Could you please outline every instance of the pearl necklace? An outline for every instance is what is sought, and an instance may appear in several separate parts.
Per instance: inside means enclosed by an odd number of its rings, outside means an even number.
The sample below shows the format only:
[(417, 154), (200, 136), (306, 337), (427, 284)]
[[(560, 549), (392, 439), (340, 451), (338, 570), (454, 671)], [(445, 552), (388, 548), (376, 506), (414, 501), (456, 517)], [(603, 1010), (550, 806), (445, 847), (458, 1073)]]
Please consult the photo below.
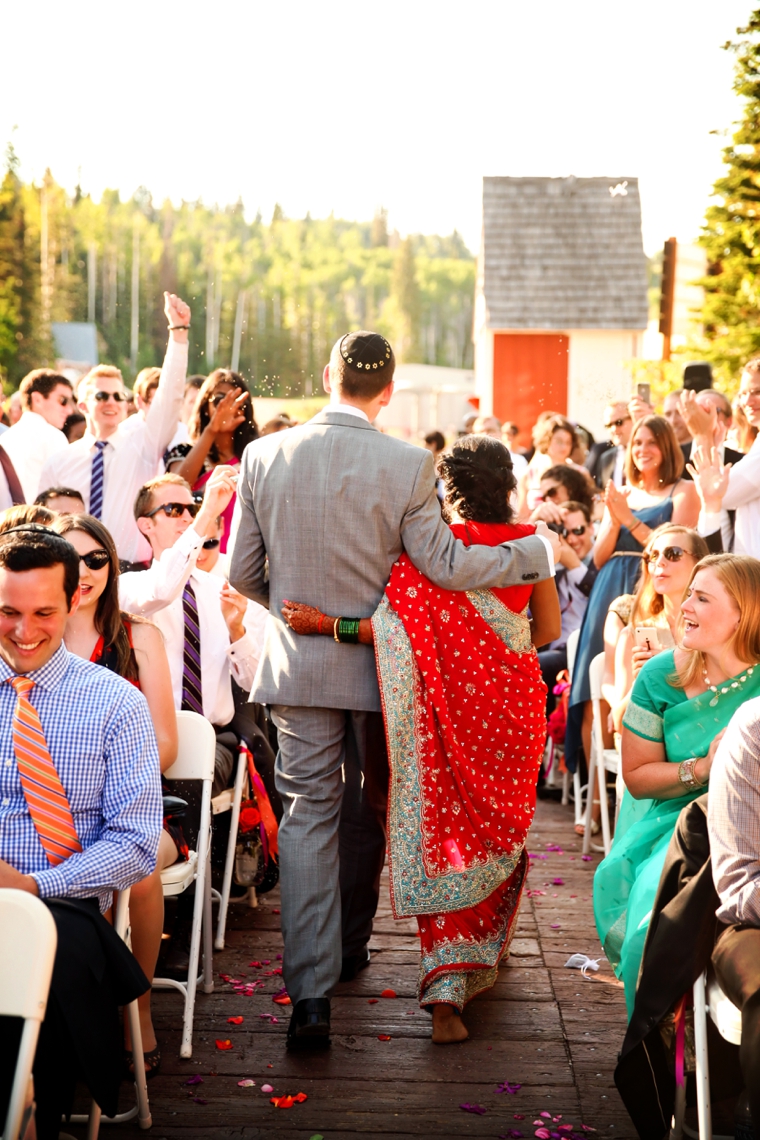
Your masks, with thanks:
[(718, 704), (719, 696), (724, 695), (732, 689), (737, 689), (751, 677), (757, 665), (749, 666), (745, 672), (736, 680), (729, 682), (724, 686), (710, 684), (706, 666), (706, 663), (703, 667), (703, 677), (707, 690), (712, 692), (714, 695), (709, 704), (711, 708)]

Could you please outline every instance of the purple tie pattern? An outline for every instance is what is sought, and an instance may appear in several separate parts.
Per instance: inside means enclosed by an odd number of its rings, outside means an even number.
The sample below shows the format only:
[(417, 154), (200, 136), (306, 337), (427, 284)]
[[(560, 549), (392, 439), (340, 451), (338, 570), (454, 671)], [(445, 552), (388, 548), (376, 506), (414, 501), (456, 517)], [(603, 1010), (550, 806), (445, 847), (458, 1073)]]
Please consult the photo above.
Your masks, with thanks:
[(183, 674), (181, 709), (203, 714), (201, 677), (200, 634), (197, 604), (192, 584), (188, 581), (183, 592), (184, 633)]
[(96, 451), (92, 459), (89, 512), (92, 516), (98, 519), (102, 518), (104, 491), (104, 449), (108, 445), (106, 440), (99, 440), (95, 442)]

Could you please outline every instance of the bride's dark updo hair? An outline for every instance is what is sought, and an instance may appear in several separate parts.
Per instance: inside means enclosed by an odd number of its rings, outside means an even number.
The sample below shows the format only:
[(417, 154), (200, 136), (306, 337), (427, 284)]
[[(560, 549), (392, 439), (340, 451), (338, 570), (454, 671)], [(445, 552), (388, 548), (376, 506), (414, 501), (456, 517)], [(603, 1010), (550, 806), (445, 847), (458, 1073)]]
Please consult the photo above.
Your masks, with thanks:
[(463, 520), (487, 523), (511, 523), (514, 513), (508, 498), (518, 485), (513, 470), (511, 454), (506, 446), (492, 436), (468, 435), (460, 439), (439, 460), (438, 471), (445, 485), (444, 513), (449, 519), (454, 509)]

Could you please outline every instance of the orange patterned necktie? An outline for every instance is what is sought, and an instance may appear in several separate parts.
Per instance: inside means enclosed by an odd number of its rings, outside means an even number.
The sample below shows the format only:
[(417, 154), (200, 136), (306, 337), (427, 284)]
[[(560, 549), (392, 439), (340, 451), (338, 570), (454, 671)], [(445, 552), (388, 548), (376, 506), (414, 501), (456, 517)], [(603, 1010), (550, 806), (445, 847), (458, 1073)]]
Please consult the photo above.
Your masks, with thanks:
[(49, 861), (53, 865), (57, 865), (73, 854), (82, 851), (67, 797), (49, 752), (37, 711), (27, 698), (35, 682), (25, 676), (16, 676), (9, 681), (18, 695), (12, 723), (12, 738), (20, 779), (31, 817)]

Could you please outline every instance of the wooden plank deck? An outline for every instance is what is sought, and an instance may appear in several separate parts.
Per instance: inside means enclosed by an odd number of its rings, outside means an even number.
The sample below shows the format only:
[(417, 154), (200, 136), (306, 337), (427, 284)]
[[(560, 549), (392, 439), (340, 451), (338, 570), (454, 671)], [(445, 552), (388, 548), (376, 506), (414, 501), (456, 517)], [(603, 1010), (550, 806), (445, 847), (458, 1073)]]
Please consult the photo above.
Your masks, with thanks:
[[(570, 809), (540, 801), (528, 848), (546, 858), (534, 859), (527, 889), (547, 893), (524, 898), (512, 952), (493, 990), (470, 1003), (465, 1016), (472, 1037), (460, 1045), (437, 1047), (429, 1041), (429, 1017), (419, 1010), (415, 998), (418, 958), (416, 922), (393, 920), (385, 891), (371, 944), (372, 964), (355, 982), (339, 986), (333, 1001), (333, 1045), (328, 1054), (288, 1055), (284, 1041), (290, 1009), (273, 1004), (272, 996), (283, 983), (278, 974), (263, 978), (267, 986), (252, 997), (239, 996), (217, 976), (221, 973), (248, 980), (280, 965), (277, 956), (282, 950), (276, 893), (266, 896), (258, 910), (233, 907), (226, 950), (215, 955), (216, 993), (197, 997), (193, 1059), (180, 1061), (180, 996), (165, 992), (154, 996), (155, 1021), (163, 1052), (162, 1074), (148, 1084), (154, 1123), (151, 1136), (171, 1140), (250, 1140), (281, 1137), (351, 1140), (361, 1137), (500, 1137), (513, 1128), (532, 1138), (539, 1112), (547, 1111), (577, 1128), (582, 1122), (595, 1128), (594, 1140), (610, 1137), (634, 1140), (636, 1134), (614, 1088), (612, 1073), (626, 1024), (623, 992), (602, 955), (593, 922), (591, 895), (593, 872), (601, 856), (583, 861)], [(586, 979), (563, 964), (574, 951), (602, 958), (599, 972)], [(261, 1084), (272, 1084), (275, 1095), (306, 1093), (309, 1099), (286, 1110), (273, 1107)], [(144, 1133), (131, 1123), (105, 1132), (116, 1140), (135, 1140)], [(504, 1080), (523, 1086), (513, 1095), (494, 1091)], [(462, 1102), (485, 1107), (482, 1116), (461, 1110)], [(230, 1038), (233, 1050), (218, 1052), (214, 1041)], [(385, 987), (396, 991), (396, 999), (378, 999)], [(249, 966), (251, 960), (270, 961), (260, 971)], [(241, 1026), (227, 1024), (228, 1017), (243, 1015)], [(203, 1084), (186, 1085), (192, 1075), (202, 1075)], [(248, 1077), (256, 1084), (241, 1089), (237, 1082)], [(70, 1133), (83, 1136), (83, 1129), (69, 1126)], [(546, 851), (556, 843), (563, 853)], [(275, 1025), (260, 1015), (277, 1016)]]

